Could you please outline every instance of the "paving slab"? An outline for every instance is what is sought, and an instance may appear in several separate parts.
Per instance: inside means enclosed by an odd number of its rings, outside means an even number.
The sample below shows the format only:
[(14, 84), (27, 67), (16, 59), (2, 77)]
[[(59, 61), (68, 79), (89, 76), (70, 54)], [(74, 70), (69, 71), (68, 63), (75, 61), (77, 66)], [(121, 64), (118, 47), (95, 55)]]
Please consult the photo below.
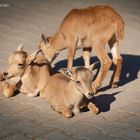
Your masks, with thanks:
[(139, 140), (140, 139), (140, 135), (139, 131), (136, 130), (132, 128), (128, 128), (130, 129), (126, 129), (115, 134), (113, 135), (115, 136), (119, 136), (125, 138), (129, 140)]
[(7, 127), (11, 129), (16, 129), (23, 132), (28, 135), (32, 137), (36, 137), (44, 133), (46, 133), (51, 131), (54, 129), (51, 127), (46, 127), (48, 126), (45, 127), (41, 125), (39, 125), (33, 120), (28, 118), (20, 117), (16, 117), (18, 118), (14, 118), (16, 119), (10, 123)]
[(132, 127), (136, 129), (140, 130), (140, 122), (139, 124), (140, 120), (140, 117), (136, 116), (134, 116), (124, 119), (120, 120), (118, 123), (124, 124), (130, 126), (128, 127)]
[(112, 134), (125, 129), (129, 127), (128, 125), (124, 124), (123, 124), (120, 122), (113, 122), (113, 123), (107, 120), (100, 116), (99, 115), (97, 120), (97, 118), (89, 119), (79, 120), (78, 123), (80, 125), (82, 126), (80, 127), (84, 126), (88, 126), (99, 129), (103, 134)]

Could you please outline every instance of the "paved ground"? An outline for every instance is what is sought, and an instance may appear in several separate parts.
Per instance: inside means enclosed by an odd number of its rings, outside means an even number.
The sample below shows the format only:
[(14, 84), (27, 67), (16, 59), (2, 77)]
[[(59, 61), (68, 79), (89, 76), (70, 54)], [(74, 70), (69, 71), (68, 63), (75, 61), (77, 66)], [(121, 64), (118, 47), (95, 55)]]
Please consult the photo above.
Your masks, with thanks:
[[(124, 19), (126, 24), (125, 39), (121, 44), (121, 49), (124, 60), (123, 69), (121, 79), (121, 87), (114, 89), (108, 89), (107, 87), (112, 71), (110, 71), (103, 84), (103, 86), (95, 99), (95, 102), (102, 112), (98, 115), (93, 115), (88, 112), (84, 112), (70, 119), (65, 119), (59, 114), (53, 111), (45, 101), (39, 97), (33, 98), (28, 98), (21, 94), (19, 94), (9, 99), (6, 98), (0, 95), (0, 140), (57, 140), (55, 139), (62, 140), (140, 140), (140, 94), (139, 96), (140, 88), (140, 71), (139, 73), (140, 65), (140, 49), (139, 45), (140, 29), (140, 4), (139, 0), (135, 1), (127, 0), (124, 1), (120, 0), (69, 0), (15, 0), (0, 0), (0, 69), (5, 71), (8, 55), (15, 50), (19, 43), (23, 43), (26, 51), (32, 52), (36, 49), (40, 39), (41, 33), (44, 33), (49, 36), (55, 32), (66, 13), (72, 8), (98, 4), (102, 3), (111, 5), (118, 11), (120, 12)], [(59, 69), (61, 67), (66, 65), (66, 51), (63, 51), (53, 63), (55, 70)], [(76, 53), (75, 65), (82, 65), (81, 50)]]

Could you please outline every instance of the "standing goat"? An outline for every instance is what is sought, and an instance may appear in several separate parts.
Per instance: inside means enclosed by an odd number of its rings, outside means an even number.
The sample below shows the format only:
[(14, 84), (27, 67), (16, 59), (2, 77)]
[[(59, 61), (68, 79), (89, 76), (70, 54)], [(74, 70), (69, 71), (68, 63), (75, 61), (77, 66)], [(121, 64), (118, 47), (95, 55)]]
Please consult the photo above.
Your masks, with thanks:
[(92, 86), (95, 91), (99, 86), (100, 86), (106, 75), (112, 63), (112, 61), (108, 55), (105, 46), (108, 43), (110, 47), (112, 56), (113, 58), (113, 64), (115, 65), (113, 74), (111, 79), (110, 84), (113, 87), (117, 87), (118, 82), (120, 78), (120, 76), (122, 65), (122, 58), (120, 54), (119, 42), (123, 39), (124, 33), (124, 22), (121, 16), (112, 8), (108, 6), (103, 5), (99, 5), (97, 6), (93, 6), (82, 9), (74, 9), (70, 11), (61, 24), (60, 27), (53, 37), (49, 37), (47, 38), (43, 35), (39, 46), (47, 59), (50, 61), (62, 50), (66, 48), (68, 48), (68, 61), (67, 68), (71, 70), (73, 63), (74, 56), (76, 52), (76, 49), (81, 48), (83, 48), (83, 57), (85, 64), (86, 67), (88, 68), (90, 64), (90, 54), (93, 49), (94, 51), (101, 63), (101, 67), (97, 77), (93, 83)]

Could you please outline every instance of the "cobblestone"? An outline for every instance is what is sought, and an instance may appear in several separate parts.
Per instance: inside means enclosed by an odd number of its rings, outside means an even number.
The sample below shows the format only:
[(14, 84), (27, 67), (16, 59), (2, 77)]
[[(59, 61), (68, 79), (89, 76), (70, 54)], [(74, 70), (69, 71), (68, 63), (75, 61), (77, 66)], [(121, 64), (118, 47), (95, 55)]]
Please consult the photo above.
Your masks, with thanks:
[(126, 112), (132, 114), (136, 114), (134, 115), (140, 116), (140, 109), (139, 108), (140, 104), (138, 103), (136, 103), (130, 106), (127, 106), (120, 109), (120, 112)]
[(120, 120), (119, 123), (123, 124), (123, 123), (129, 126), (140, 130), (140, 122), (139, 124), (140, 120), (140, 117), (134, 116), (130, 117), (129, 118)]
[(51, 127), (46, 127), (48, 126), (45, 127), (41, 125), (38, 125), (34, 120), (27, 118), (29, 119), (22, 117), (16, 117), (8, 126), (8, 128), (12, 129), (16, 129), (23, 132), (28, 135), (32, 137), (35, 137), (41, 135), (41, 134), (49, 132), (53, 130), (53, 128)]
[(119, 112), (116, 110), (111, 110), (110, 113), (106, 112), (102, 113), (101, 116), (105, 118), (107, 120), (113, 122), (126, 118), (131, 117), (129, 116), (133, 116), (133, 114), (126, 112)]
[(140, 139), (140, 135), (139, 131), (136, 130), (132, 128), (128, 128), (130, 129), (126, 129), (115, 134), (115, 136), (119, 136), (118, 135), (129, 140), (139, 140)]
[(128, 128), (128, 127), (127, 125), (116, 122), (112, 122), (108, 121), (103, 118), (99, 116), (98, 115), (98, 120), (97, 118), (93, 119), (95, 118), (91, 119), (85, 119), (78, 122), (79, 125), (84, 126), (88, 126), (96, 128), (102, 131), (103, 134), (112, 134), (118, 131), (120, 131), (126, 128)]

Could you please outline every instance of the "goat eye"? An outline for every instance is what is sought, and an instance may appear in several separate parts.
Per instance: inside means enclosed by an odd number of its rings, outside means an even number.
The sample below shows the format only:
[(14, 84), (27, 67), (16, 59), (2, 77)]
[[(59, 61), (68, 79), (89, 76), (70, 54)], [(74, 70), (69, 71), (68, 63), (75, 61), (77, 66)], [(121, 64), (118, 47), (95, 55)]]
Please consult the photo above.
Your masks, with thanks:
[(76, 83), (79, 87), (81, 84), (81, 82), (80, 81), (76, 81)]
[(18, 64), (19, 67), (23, 67), (25, 65), (23, 64)]

